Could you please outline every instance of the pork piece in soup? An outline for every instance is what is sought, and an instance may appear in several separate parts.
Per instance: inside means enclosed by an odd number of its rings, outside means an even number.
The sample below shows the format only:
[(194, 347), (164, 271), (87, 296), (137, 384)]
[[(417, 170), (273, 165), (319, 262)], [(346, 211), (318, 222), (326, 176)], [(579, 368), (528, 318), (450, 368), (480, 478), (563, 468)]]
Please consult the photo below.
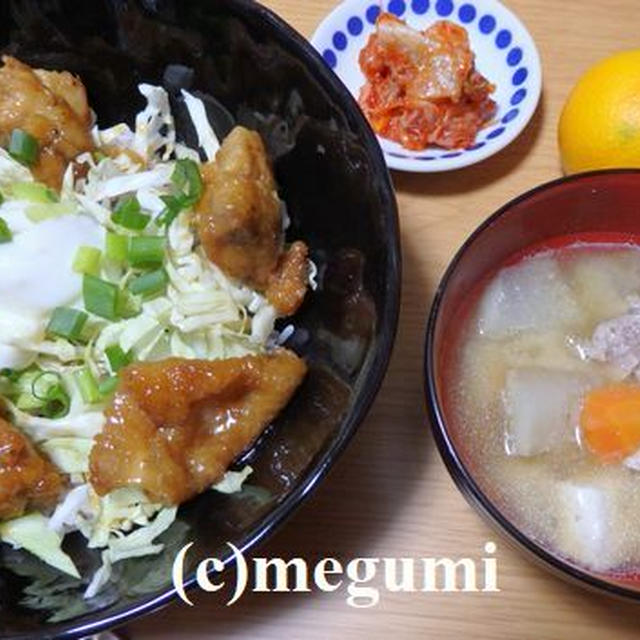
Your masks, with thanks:
[(632, 245), (577, 243), (528, 256), (499, 270), (482, 289), (461, 333), (450, 406), (454, 407), (456, 427), (483, 489), (514, 524), (550, 551), (597, 573), (633, 574), (640, 568), (640, 528), (636, 517), (640, 510), (640, 248)]

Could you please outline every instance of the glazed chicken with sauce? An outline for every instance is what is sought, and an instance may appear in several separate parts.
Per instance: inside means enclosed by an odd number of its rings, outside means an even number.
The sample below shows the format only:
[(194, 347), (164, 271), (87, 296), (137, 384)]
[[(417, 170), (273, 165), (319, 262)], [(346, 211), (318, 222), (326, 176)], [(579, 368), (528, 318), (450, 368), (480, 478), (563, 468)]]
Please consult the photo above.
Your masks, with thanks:
[(283, 315), (291, 315), (297, 311), (306, 293), (308, 282), (308, 249), (305, 243), (301, 241), (294, 241), (287, 250), (281, 253), (276, 268), (269, 277), (268, 283), (265, 294), (270, 303)]
[(33, 169), (35, 177), (52, 188), (59, 190), (67, 164), (81, 153), (93, 149), (93, 144), (90, 132), (91, 115), (84, 86), (80, 80), (68, 72), (49, 71), (34, 69), (10, 56), (3, 56), (3, 65), (0, 70), (0, 139), (5, 147), (12, 129), (22, 129), (38, 140), (39, 146), (38, 160)]
[[(199, 360), (173, 357), (153, 362), (135, 362), (118, 371), (119, 384), (104, 412), (104, 427), (94, 441), (89, 460), (89, 482), (100, 497), (118, 488), (135, 487), (143, 490), (152, 501), (167, 505), (178, 505), (218, 482), (234, 459), (252, 444), (289, 401), (306, 374), (307, 364), (293, 352), (280, 348), (268, 353), (220, 360)], [(195, 210), (194, 228), (208, 258), (227, 275), (261, 292), (281, 316), (293, 314), (304, 300), (309, 278), (308, 247), (300, 240), (285, 248), (282, 210), (272, 169), (262, 140), (258, 134), (238, 126), (225, 138), (214, 161), (200, 167), (204, 190)], [(6, 55), (0, 73), (0, 145), (6, 147), (12, 131), (19, 129), (33, 137), (38, 142), (38, 155), (32, 169), (35, 179), (58, 191), (67, 165), (81, 153), (92, 149), (91, 116), (84, 85), (70, 73), (34, 69)], [(0, 418), (0, 520), (15, 518), (32, 509), (50, 513), (63, 496), (68, 478), (58, 471), (15, 426)], [(128, 148), (100, 147), (105, 155), (132, 154)]]
[[(121, 372), (121, 381), (112, 404), (106, 411), (106, 427), (96, 439), (90, 460), (91, 484), (101, 496), (119, 487), (138, 486), (153, 500), (166, 504), (180, 504), (220, 480), (230, 463), (249, 446), (287, 403), (306, 374), (306, 364), (292, 352), (280, 348), (275, 353), (216, 361), (176, 359), (131, 365)], [(305, 295), (308, 281), (308, 249), (302, 241), (294, 242), (288, 250), (284, 250), (281, 205), (267, 154), (259, 134), (238, 126), (225, 138), (214, 161), (203, 168), (204, 192), (196, 207), (198, 235), (208, 257), (228, 275), (263, 292), (279, 313), (288, 315), (295, 312)]]
[(264, 145), (259, 134), (237, 125), (225, 138), (213, 162), (203, 166), (204, 192), (197, 206), (197, 226), (200, 239), (208, 257), (228, 275), (266, 294), (268, 300), (281, 314), (293, 314), (301, 304), (306, 292), (308, 277), (307, 246), (301, 241), (296, 242), (286, 251), (284, 247), (281, 206), (274, 177)]
[(45, 509), (53, 507), (61, 494), (65, 484), (62, 476), (48, 460), (42, 456), (22, 433), (8, 422), (0, 417), (0, 520), (18, 517), (30, 509)]
[(106, 411), (106, 426), (96, 438), (90, 459), (90, 479), (97, 493), (102, 496), (116, 488), (135, 486), (143, 489), (152, 500), (166, 504), (179, 504), (219, 481), (232, 461), (251, 444), (287, 403), (307, 372), (304, 361), (288, 350), (280, 349), (270, 354), (214, 361), (173, 358), (164, 361), (131, 365), (121, 372), (121, 383), (110, 406)]

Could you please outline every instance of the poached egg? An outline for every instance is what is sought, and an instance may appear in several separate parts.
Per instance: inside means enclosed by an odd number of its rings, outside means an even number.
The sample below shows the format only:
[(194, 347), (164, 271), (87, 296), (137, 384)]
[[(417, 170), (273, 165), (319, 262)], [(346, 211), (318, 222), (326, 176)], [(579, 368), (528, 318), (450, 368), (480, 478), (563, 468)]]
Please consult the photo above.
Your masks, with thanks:
[(43, 340), (46, 326), (52, 311), (59, 306), (72, 306), (80, 301), (82, 293), (82, 276), (74, 271), (72, 265), (79, 246), (103, 247), (105, 230), (94, 219), (82, 213), (71, 213), (37, 222), (31, 221), (25, 213), (31, 203), (20, 201), (9, 201), (0, 205), (0, 215), (7, 223), (13, 236), (11, 241), (0, 245), (0, 368), (23, 368), (29, 365), (35, 356), (37, 343)]

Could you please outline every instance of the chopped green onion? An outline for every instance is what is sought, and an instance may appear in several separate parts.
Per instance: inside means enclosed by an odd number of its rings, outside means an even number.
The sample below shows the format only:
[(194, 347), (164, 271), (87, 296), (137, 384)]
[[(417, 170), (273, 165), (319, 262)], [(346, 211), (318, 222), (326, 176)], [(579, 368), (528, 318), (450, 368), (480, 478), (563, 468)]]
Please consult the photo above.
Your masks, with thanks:
[(30, 392), (24, 392), (19, 394), (15, 402), (16, 407), (20, 410), (26, 412), (30, 412), (42, 409), (43, 403), (41, 400), (37, 398)]
[(52, 371), (40, 371), (35, 374), (31, 383), (31, 389), (33, 396), (39, 400), (46, 400), (46, 398), (49, 388), (54, 385), (61, 384), (61, 378), (59, 373)]
[(117, 343), (106, 348), (105, 351), (111, 369), (115, 374), (122, 368), (128, 365), (132, 361), (130, 354), (124, 352), (124, 351)]
[(36, 203), (46, 203), (57, 202), (58, 198), (54, 191), (42, 183), (34, 182), (15, 182), (10, 185), (11, 194), (14, 198), (20, 200), (24, 200)]
[(131, 230), (143, 230), (147, 225), (150, 219), (150, 216), (141, 212), (141, 207), (139, 201), (133, 196), (124, 199), (120, 202), (112, 214), (111, 218), (114, 223)]
[(61, 384), (53, 386), (49, 389), (44, 407), (41, 411), (45, 417), (52, 419), (62, 418), (68, 414), (71, 402), (69, 395)]
[(138, 297), (132, 295), (130, 291), (122, 289), (118, 291), (118, 295), (116, 303), (116, 312), (119, 318), (129, 318), (137, 316), (141, 311), (141, 303)]
[(165, 238), (157, 236), (141, 236), (137, 237), (132, 237), (130, 240), (128, 255), (129, 262), (132, 266), (136, 267), (155, 266), (163, 263), (165, 252)]
[(166, 195), (161, 197), (166, 206), (155, 220), (159, 226), (169, 226), (182, 210), (195, 204), (201, 198), (203, 190), (203, 184), (200, 172), (197, 164), (192, 160), (183, 158), (176, 161), (174, 170), (171, 177), (172, 182), (179, 192), (178, 195)]
[(93, 404), (101, 400), (101, 395), (97, 384), (89, 368), (86, 367), (75, 373), (75, 380), (84, 401), (88, 404)]
[(7, 243), (11, 241), (13, 236), (11, 231), (8, 226), (7, 222), (0, 216), (0, 244)]
[(83, 297), (85, 309), (89, 312), (106, 319), (114, 321), (118, 319), (117, 306), (117, 302), (119, 290), (116, 285), (91, 275), (85, 274), (83, 280)]
[(118, 376), (114, 375), (104, 379), (99, 382), (98, 387), (99, 392), (103, 397), (111, 394), (117, 387), (119, 380)]
[(0, 376), (6, 377), (10, 382), (17, 382), (21, 374), (17, 371), (11, 368), (2, 368), (0, 371)]
[(100, 264), (102, 253), (99, 249), (89, 246), (80, 246), (76, 252), (73, 262), (72, 267), (75, 272), (82, 274), (86, 274), (97, 275), (100, 270)]
[(17, 403), (22, 405), (23, 410), (36, 410), (42, 416), (53, 419), (62, 417), (68, 413), (70, 406), (70, 398), (63, 385), (61, 376), (57, 372), (49, 371), (29, 371), (28, 376), (31, 381), (30, 393), (26, 392), (22, 394)]
[(11, 134), (8, 151), (12, 157), (24, 165), (31, 166), (36, 162), (39, 151), (39, 146), (35, 137), (20, 129), (14, 129)]
[(18, 391), (32, 393), (32, 384), (34, 380), (42, 371), (36, 367), (30, 367), (19, 374), (16, 382), (16, 386)]
[(52, 314), (46, 329), (48, 335), (58, 336), (70, 340), (76, 340), (80, 338), (83, 329), (89, 316), (83, 311), (66, 307), (57, 307)]
[(126, 262), (128, 253), (129, 239), (127, 236), (121, 235), (111, 232), (107, 232), (105, 244), (105, 253), (107, 258), (117, 263), (122, 263)]
[(66, 203), (53, 202), (41, 203), (36, 202), (32, 204), (26, 209), (25, 214), (28, 219), (33, 222), (38, 223), (46, 220), (55, 218), (72, 213), (75, 209), (68, 202)]
[(131, 293), (148, 297), (159, 294), (164, 291), (169, 280), (168, 276), (163, 267), (156, 270), (145, 273), (130, 281), (127, 286)]
[(176, 188), (182, 191), (187, 182), (187, 176), (185, 167), (185, 163), (178, 160), (174, 164), (174, 169), (171, 176), (171, 181)]
[(200, 199), (203, 189), (203, 184), (200, 172), (197, 163), (187, 158), (183, 158), (176, 161), (174, 170), (171, 177), (173, 184), (182, 192), (186, 185), (186, 191), (187, 205), (193, 205)]
[(159, 198), (165, 203), (165, 207), (156, 218), (156, 224), (159, 226), (169, 226), (173, 221), (186, 206), (186, 197), (184, 196), (163, 195)]

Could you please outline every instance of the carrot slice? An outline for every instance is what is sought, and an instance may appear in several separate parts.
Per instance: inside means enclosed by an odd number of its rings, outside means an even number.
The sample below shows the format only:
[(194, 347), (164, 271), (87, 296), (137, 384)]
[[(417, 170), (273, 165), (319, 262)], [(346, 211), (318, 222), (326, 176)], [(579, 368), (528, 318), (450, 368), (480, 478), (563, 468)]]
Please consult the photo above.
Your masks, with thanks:
[(589, 392), (585, 398), (580, 418), (580, 424), (585, 442), (591, 451), (605, 461), (617, 461), (631, 454), (640, 449), (640, 386), (617, 384), (595, 389)]

